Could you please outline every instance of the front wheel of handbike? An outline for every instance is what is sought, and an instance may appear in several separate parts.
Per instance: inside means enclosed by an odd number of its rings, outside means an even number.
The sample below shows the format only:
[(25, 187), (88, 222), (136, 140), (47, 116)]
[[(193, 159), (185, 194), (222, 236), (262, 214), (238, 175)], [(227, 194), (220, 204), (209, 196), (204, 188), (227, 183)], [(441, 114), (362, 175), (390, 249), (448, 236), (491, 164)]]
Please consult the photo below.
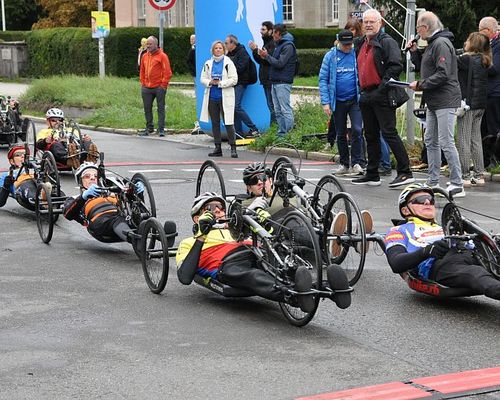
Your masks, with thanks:
[[(283, 261), (286, 260), (287, 265), (293, 267), (284, 272), (287, 276), (282, 277), (285, 281), (288, 279), (293, 282), (295, 272), (298, 267), (305, 266), (311, 274), (313, 283), (313, 289), (322, 290), (322, 262), (321, 249), (317, 234), (314, 230), (309, 219), (303, 213), (296, 211), (292, 211), (285, 217), (276, 234), (275, 244), (277, 243), (275, 250)], [(295, 326), (304, 326), (310, 322), (316, 313), (319, 302), (319, 296), (314, 296), (314, 308), (309, 312), (302, 311), (294, 301), (290, 303), (284, 302), (279, 303), (282, 312), (288, 321)]]
[(44, 182), (37, 187), (35, 199), (35, 212), (38, 231), (41, 238), (44, 243), (48, 244), (53, 236), (54, 217), (51, 196), (51, 187)]
[(141, 239), (141, 251), (142, 266), (145, 279), (148, 286), (151, 291), (156, 294), (160, 294), (164, 289), (168, 280), (169, 266), (169, 260), (167, 239), (164, 230), (163, 225), (155, 218), (150, 218), (145, 222)]
[(327, 259), (327, 264), (338, 264), (345, 272), (348, 278), (350, 286), (354, 286), (360, 278), (364, 267), (366, 255), (368, 249), (367, 244), (365, 228), (362, 216), (358, 206), (350, 194), (346, 193), (338, 193), (330, 201), (325, 210), (323, 226), (322, 245), (324, 254)]
[(206, 160), (200, 168), (197, 178), (196, 186), (196, 190), (195, 197), (206, 192), (213, 192), (221, 196), (225, 199), (226, 197), (226, 193), (224, 181), (221, 170), (216, 163), (212, 160)]

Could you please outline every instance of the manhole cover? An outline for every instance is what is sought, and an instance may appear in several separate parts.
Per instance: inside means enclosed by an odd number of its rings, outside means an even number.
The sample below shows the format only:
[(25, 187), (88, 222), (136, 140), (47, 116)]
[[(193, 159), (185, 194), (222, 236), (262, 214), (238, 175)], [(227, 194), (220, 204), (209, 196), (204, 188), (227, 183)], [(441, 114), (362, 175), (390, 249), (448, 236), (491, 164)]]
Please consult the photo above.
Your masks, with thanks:
[(194, 182), (194, 179), (178, 178), (162, 178), (158, 179), (149, 179), (149, 182), (155, 184), (162, 184), (166, 185), (171, 184), (177, 184), (190, 183)]

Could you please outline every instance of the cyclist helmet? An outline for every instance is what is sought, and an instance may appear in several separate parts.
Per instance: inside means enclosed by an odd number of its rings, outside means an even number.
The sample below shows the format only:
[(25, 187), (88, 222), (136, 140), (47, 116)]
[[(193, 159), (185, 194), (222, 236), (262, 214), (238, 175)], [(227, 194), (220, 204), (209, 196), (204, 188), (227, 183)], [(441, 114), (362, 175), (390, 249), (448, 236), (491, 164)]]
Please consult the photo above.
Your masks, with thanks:
[(414, 183), (405, 187), (401, 192), (398, 199), (398, 203), (400, 214), (405, 217), (402, 213), (402, 208), (407, 205), (407, 200), (413, 193), (418, 192), (426, 192), (434, 196), (433, 189), (422, 184), (418, 183)]
[(243, 174), (243, 180), (246, 185), (248, 185), (251, 178), (255, 175), (261, 173), (259, 174), (265, 173), (269, 176), (271, 176), (271, 172), (269, 168), (266, 168), (265, 164), (261, 162), (255, 162), (250, 164), (244, 169)]
[(191, 211), (191, 217), (193, 217), (198, 214), (201, 209), (205, 204), (210, 202), (213, 201), (220, 201), (226, 208), (226, 202), (223, 197), (214, 192), (206, 192), (194, 198), (193, 205)]
[[(8, 152), (7, 157), (10, 160), (14, 158), (14, 153), (17, 151), (22, 150), (26, 150), (25, 146), (23, 145), (15, 145), (11, 147)], [(28, 149), (26, 154), (30, 155), (29, 154), (29, 149)]]
[(57, 108), (50, 108), (46, 113), (46, 118), (60, 118), (64, 119), (64, 113), (61, 109)]
[(86, 170), (93, 169), (98, 171), (98, 166), (95, 164), (91, 162), (85, 162), (80, 165), (80, 166), (75, 172), (75, 178), (79, 184), (80, 182), (81, 184), (81, 178), (83, 174)]

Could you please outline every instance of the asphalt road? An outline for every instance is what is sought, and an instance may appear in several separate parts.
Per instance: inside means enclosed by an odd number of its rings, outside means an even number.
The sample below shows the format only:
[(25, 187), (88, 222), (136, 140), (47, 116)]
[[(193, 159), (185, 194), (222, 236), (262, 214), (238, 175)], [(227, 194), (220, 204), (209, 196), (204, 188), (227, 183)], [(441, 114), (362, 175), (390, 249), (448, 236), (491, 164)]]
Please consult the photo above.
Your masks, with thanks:
[[(226, 299), (195, 285), (183, 286), (177, 281), (173, 261), (166, 291), (160, 296), (152, 294), (145, 284), (140, 263), (128, 244), (99, 244), (78, 224), (60, 219), (50, 246), (39, 240), (34, 215), (10, 200), (0, 212), (0, 399), (136, 399), (140, 398), (197, 399), (285, 399), (348, 388), (500, 365), (500, 303), (483, 297), (440, 300), (411, 291), (398, 276), (392, 274), (380, 250), (370, 249), (364, 273), (354, 290), (352, 307), (342, 311), (329, 301), (321, 302), (317, 315), (307, 327), (295, 328), (288, 324), (276, 304), (256, 298)], [(150, 179), (155, 193), (159, 218), (175, 220), (181, 238), (189, 235), (191, 230), (189, 211), (194, 194), (197, 171), (208, 151), (206, 147), (159, 139), (112, 135), (95, 132), (92, 136), (109, 163), (131, 163), (110, 168), (127, 177), (140, 170)], [(388, 190), (386, 178), (379, 188), (359, 188), (344, 182), (361, 207), (372, 212), (378, 233), (390, 228), (390, 217), (397, 217), (396, 202), (398, 191)], [(499, 217), (500, 184), (491, 184), (482, 189), (470, 190), (460, 204)], [(241, 169), (250, 161), (263, 159), (261, 154), (241, 151), (238, 161), (225, 157), (222, 166), (229, 193), (242, 192)], [(332, 169), (330, 164), (304, 163), (301, 175), (313, 182)], [(62, 177), (64, 191), (71, 195), (77, 192), (72, 175)], [(498, 229), (498, 223), (476, 215), (476, 221), (491, 229)], [(5, 149), (0, 151), (0, 168), (6, 168)], [(169, 162), (164, 165), (147, 165), (147, 162)]]

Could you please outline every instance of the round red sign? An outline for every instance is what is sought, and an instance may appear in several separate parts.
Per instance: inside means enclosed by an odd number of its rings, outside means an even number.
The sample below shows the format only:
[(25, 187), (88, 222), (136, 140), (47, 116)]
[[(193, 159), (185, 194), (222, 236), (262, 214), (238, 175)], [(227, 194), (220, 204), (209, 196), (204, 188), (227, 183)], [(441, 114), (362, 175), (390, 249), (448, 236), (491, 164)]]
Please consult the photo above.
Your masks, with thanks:
[(149, 2), (153, 8), (158, 9), (156, 10), (164, 11), (169, 9), (175, 5), (176, 0), (149, 0)]

